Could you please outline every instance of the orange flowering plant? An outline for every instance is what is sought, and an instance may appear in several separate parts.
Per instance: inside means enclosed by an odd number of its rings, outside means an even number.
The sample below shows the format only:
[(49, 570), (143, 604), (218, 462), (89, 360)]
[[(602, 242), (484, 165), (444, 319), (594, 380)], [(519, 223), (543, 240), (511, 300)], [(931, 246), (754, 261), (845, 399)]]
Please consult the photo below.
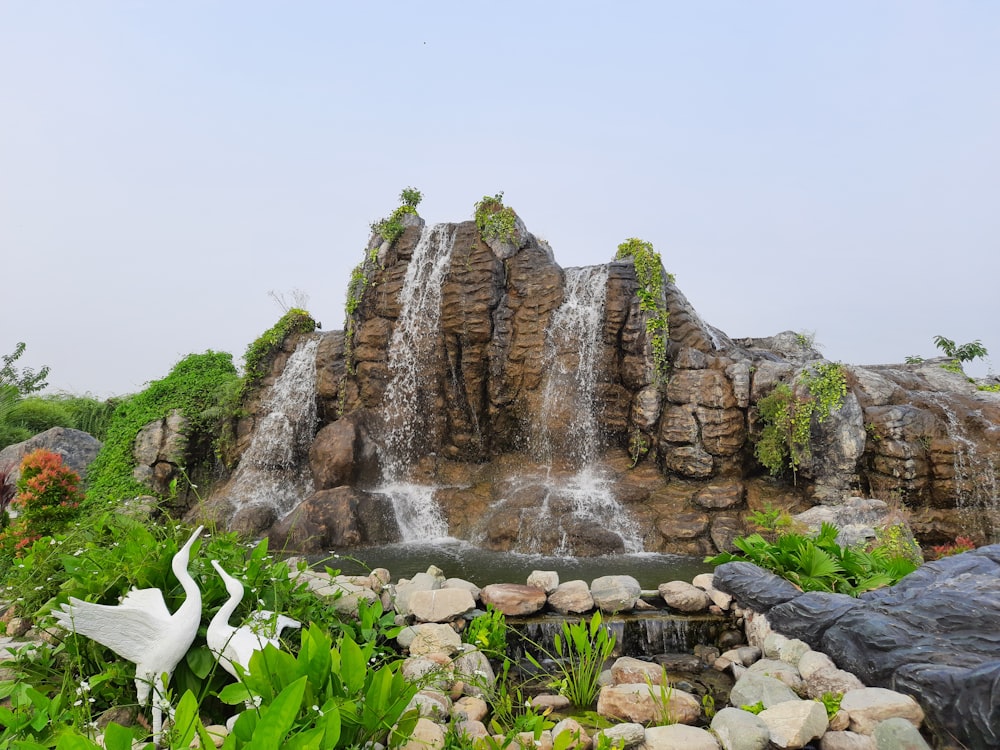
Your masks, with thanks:
[(16, 495), (10, 505), (19, 512), (6, 533), (16, 550), (20, 550), (36, 539), (61, 531), (80, 512), (79, 505), (83, 498), (79, 474), (63, 465), (61, 455), (40, 448), (24, 457), (21, 464)]

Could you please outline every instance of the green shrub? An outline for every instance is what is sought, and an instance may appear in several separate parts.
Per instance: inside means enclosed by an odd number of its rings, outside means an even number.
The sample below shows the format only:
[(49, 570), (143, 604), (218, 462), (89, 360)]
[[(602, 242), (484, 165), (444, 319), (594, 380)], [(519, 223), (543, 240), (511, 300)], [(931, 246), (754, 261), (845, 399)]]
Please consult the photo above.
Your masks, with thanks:
[(516, 240), (516, 214), (512, 208), (503, 205), (503, 191), (491, 196), (485, 196), (475, 204), (474, 217), (479, 232), (484, 241), (493, 240), (511, 244)]
[(317, 324), (307, 311), (297, 308), (292, 308), (281, 317), (278, 322), (249, 345), (244, 355), (244, 376), (243, 391), (248, 391), (254, 387), (267, 375), (267, 371), (275, 355), (281, 348), (288, 336), (295, 332), (309, 333), (315, 330)]
[(781, 533), (773, 543), (756, 534), (735, 539), (733, 543), (743, 554), (723, 552), (704, 561), (714, 565), (735, 561), (751, 562), (790, 581), (804, 591), (827, 591), (857, 596), (866, 591), (893, 584), (917, 568), (917, 564), (905, 557), (877, 548), (871, 552), (852, 547), (843, 547), (837, 544), (838, 528), (825, 522), (815, 537), (794, 533)]
[(54, 427), (74, 427), (74, 419), (70, 411), (60, 402), (51, 398), (32, 396), (20, 400), (11, 408), (7, 415), (7, 423), (26, 429), (32, 436)]

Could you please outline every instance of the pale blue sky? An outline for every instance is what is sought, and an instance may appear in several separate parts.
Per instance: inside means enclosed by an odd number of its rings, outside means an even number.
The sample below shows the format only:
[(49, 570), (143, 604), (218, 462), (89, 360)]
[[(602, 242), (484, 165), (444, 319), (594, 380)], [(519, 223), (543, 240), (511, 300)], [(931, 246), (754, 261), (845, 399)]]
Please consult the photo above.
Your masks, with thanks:
[(394, 208), (400, 188), (415, 185), (426, 195), (419, 212), (430, 222), (467, 219), (480, 196), (502, 190), (533, 232), (549, 241), (563, 267), (603, 262), (630, 235), (651, 240), (702, 317), (733, 336), (766, 336), (782, 330), (813, 331), (827, 358), (860, 364), (934, 355), (935, 333), (963, 342), (978, 338), (1000, 358), (1000, 6), (993, 2), (431, 3), (245, 2), (0, 2), (0, 245), (4, 274), (0, 353), (26, 340), (25, 365), (50, 364), (52, 389), (100, 395), (137, 391), (188, 353), (212, 348), (240, 354), (282, 312), (267, 294), (301, 289), (326, 329), (342, 326), (345, 282), (362, 254), (370, 222)]

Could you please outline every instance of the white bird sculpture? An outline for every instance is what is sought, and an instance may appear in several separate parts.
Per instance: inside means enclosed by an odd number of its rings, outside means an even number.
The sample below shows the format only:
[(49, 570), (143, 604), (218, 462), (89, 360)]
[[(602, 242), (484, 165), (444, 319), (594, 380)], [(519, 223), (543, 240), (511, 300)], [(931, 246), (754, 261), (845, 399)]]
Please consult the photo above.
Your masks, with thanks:
[(201, 592), (187, 569), (192, 546), (204, 527), (199, 526), (172, 559), (171, 568), (186, 594), (185, 601), (172, 615), (167, 608), (161, 591), (155, 588), (133, 589), (116, 605), (101, 605), (72, 598), (53, 615), (64, 628), (95, 640), (136, 665), (135, 681), (139, 706), (145, 706), (152, 692), (153, 740), (158, 745), (162, 729), (162, 714), (165, 709), (169, 716), (170, 706), (162, 692), (161, 677), (166, 672), (168, 682), (180, 660), (185, 656), (197, 633), (202, 614)]
[(234, 677), (241, 678), (233, 664), (237, 664), (246, 671), (253, 653), (264, 648), (269, 643), (279, 648), (280, 632), (286, 627), (297, 628), (302, 624), (289, 617), (268, 611), (256, 611), (250, 615), (248, 624), (237, 628), (230, 625), (228, 621), (244, 596), (244, 585), (224, 570), (216, 559), (210, 563), (222, 578), (230, 597), (211, 620), (206, 633), (207, 645), (221, 666)]

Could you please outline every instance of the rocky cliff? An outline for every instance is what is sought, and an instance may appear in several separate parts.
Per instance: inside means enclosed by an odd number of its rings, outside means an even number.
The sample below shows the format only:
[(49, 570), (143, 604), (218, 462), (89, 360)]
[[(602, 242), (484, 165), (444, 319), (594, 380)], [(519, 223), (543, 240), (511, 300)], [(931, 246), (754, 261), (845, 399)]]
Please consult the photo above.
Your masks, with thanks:
[[(444, 533), (500, 550), (552, 551), (588, 554), (639, 549), (699, 554), (715, 552), (745, 530), (745, 514), (770, 504), (796, 510), (861, 494), (897, 502), (909, 510), (916, 533), (924, 542), (941, 543), (963, 533), (990, 542), (1000, 534), (996, 467), (1000, 460), (1000, 394), (978, 390), (962, 373), (943, 369), (944, 360), (886, 366), (842, 366), (845, 388), (827, 417), (809, 415), (796, 469), (771, 477), (754, 452), (764, 427), (759, 404), (782, 383), (797, 401), (809, 398), (808, 382), (825, 363), (804, 336), (789, 332), (761, 339), (733, 339), (702, 321), (662, 267), (655, 301), (637, 278), (634, 258), (579, 272), (557, 265), (552, 250), (519, 223), (507, 241), (485, 241), (475, 221), (429, 227), (414, 214), (406, 214), (404, 233), (391, 243), (375, 235), (352, 281), (345, 330), (317, 335), (315, 390), (318, 419), (308, 458), (313, 485), (294, 511), (262, 514), (231, 497), (221, 513), (247, 532), (267, 531), (292, 547), (322, 549), (397, 539), (402, 535), (399, 486), (432, 487), (437, 525), (416, 533)], [(257, 396), (237, 432), (246, 446), (262, 419), (266, 398)], [(666, 363), (656, 357), (656, 309), (667, 311)], [(600, 295), (578, 299), (570, 285), (599, 273)], [(597, 310), (596, 323), (566, 324), (572, 304)], [(296, 334), (276, 363), (267, 387), (279, 381), (282, 364), (301, 341)], [(566, 339), (554, 332), (580, 327)]]

